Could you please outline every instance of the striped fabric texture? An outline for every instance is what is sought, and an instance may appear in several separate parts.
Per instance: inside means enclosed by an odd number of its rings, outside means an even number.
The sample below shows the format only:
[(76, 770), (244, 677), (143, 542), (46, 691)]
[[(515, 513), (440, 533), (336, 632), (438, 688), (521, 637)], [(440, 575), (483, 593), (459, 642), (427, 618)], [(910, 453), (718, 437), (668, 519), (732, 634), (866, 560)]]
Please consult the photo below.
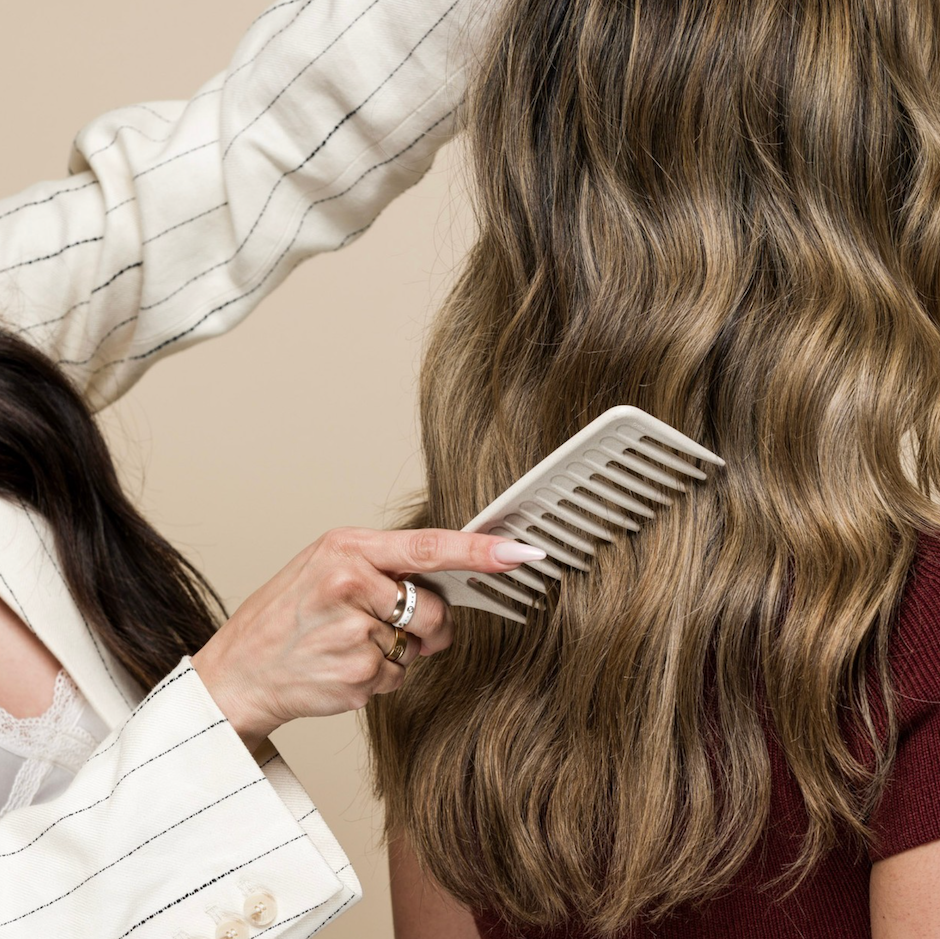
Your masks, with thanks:
[(57, 656), (94, 709), (112, 729), (58, 799), (12, 811), (0, 820), (0, 939), (46, 936), (214, 936), (218, 920), (243, 914), (244, 899), (259, 887), (276, 899), (279, 915), (265, 933), (295, 939), (309, 936), (358, 900), (362, 890), (348, 860), (303, 788), (269, 742), (252, 757), (217, 706), (187, 657), (146, 696), (97, 638), (68, 593), (45, 521), (24, 507), (0, 499), (0, 596)]
[(77, 136), (67, 180), (39, 184), (0, 203), (0, 320), (55, 356), (98, 409), (120, 395), (158, 358), (233, 327), (300, 262), (315, 253), (340, 249), (366, 230), (386, 204), (421, 178), (453, 131), (455, 112), (465, 86), (465, 64), (485, 21), (485, 0), (281, 0), (261, 15), (249, 29), (226, 72), (211, 79), (188, 103), (165, 101), (124, 107), (96, 119)]
[(220, 712), (186, 657), (135, 709), (86, 762), (63, 797), (9, 814), (0, 825), (0, 937), (72, 936), (133, 936), (214, 935), (219, 921), (243, 916), (244, 900), (260, 886), (277, 900), (276, 922), (252, 935), (306, 938), (355, 902), (361, 893), (354, 871), (307, 795), (279, 756), (272, 754), (259, 766)]
[[(160, 357), (232, 328), (301, 261), (318, 252), (336, 250), (359, 236), (393, 198), (420, 179), (452, 132), (473, 45), (484, 30), (488, 15), (480, 0), (279, 0), (254, 21), (226, 72), (209, 81), (189, 102), (157, 102), (125, 107), (92, 121), (77, 137), (67, 180), (41, 183), (0, 203), (0, 325), (24, 336), (61, 364), (96, 409), (115, 399)], [(276, 898), (277, 917), (263, 928), (249, 925), (247, 935), (302, 939), (320, 930), (359, 898), (360, 885), (344, 853), (302, 787), (270, 744), (258, 760), (247, 751), (186, 658), (147, 696), (99, 642), (69, 594), (44, 520), (20, 506), (0, 500), (0, 595), (57, 657), (111, 732), (57, 800), (16, 810), (0, 820), (0, 939), (34, 939), (38, 936), (184, 939), (213, 936), (226, 918), (242, 916), (246, 896), (261, 889)]]

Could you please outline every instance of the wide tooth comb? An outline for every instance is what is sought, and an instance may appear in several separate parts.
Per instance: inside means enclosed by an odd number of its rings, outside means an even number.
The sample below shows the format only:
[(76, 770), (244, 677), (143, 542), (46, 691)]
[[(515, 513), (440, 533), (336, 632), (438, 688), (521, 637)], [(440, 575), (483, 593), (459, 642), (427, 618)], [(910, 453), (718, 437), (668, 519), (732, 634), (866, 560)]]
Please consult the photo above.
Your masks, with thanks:
[(644, 521), (657, 515), (642, 499), (667, 506), (673, 501), (652, 483), (682, 493), (686, 485), (668, 471), (701, 480), (708, 478), (702, 470), (672, 453), (675, 449), (693, 458), (722, 467), (725, 461), (668, 425), (634, 406), (611, 408), (564, 443), (495, 499), (462, 530), (514, 538), (547, 551), (548, 559), (531, 562), (505, 574), (480, 574), (463, 570), (414, 576), (411, 580), (440, 594), (450, 605), (465, 606), (492, 612), (522, 624), (527, 620), (518, 605), (542, 606), (546, 578), (560, 579), (566, 567), (588, 572), (597, 543), (609, 541), (617, 528), (636, 532)]

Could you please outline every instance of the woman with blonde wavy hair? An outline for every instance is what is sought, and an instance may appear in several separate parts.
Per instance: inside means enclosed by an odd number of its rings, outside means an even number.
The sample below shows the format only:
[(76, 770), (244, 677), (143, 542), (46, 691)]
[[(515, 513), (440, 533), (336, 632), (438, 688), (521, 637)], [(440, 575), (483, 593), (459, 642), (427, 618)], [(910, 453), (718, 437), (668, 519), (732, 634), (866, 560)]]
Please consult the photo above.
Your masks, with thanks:
[(638, 405), (716, 451), (728, 464), (634, 536), (609, 535), (587, 575), (570, 569), (524, 628), (481, 612), (456, 609), (457, 639), (446, 653), (414, 663), (400, 692), (371, 701), (368, 714), (378, 787), (386, 806), (398, 937), (840, 937), (940, 936), (940, 510), (930, 499), (940, 477), (940, 12), (933, 0), (512, 0), (482, 57), (466, 110), (477, 182), (479, 239), (432, 332), (422, 379), (422, 421), (429, 493), (411, 524), (460, 527), (509, 483), (605, 408)]

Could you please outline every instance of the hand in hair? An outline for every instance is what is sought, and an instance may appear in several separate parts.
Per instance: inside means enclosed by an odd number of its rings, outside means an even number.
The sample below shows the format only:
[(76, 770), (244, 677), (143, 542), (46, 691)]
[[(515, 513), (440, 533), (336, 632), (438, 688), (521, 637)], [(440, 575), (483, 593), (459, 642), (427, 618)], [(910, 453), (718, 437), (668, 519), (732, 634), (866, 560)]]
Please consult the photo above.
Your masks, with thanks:
[(435, 593), (419, 588), (415, 613), (408, 626), (409, 648), (397, 663), (384, 658), (396, 640), (393, 628), (386, 621), (396, 604), (397, 580), (408, 572), (423, 573), (446, 570), (505, 572), (519, 565), (497, 560), (493, 549), (514, 543), (503, 538), (442, 530), (398, 531), (388, 532), (349, 528), (330, 531), (295, 557), (282, 571), (254, 593), (191, 659), (208, 690), (250, 750), (280, 725), (298, 717), (325, 716), (363, 707), (373, 695), (394, 691), (402, 684), (406, 667), (418, 654), (431, 655), (451, 645), (454, 625), (447, 606)]

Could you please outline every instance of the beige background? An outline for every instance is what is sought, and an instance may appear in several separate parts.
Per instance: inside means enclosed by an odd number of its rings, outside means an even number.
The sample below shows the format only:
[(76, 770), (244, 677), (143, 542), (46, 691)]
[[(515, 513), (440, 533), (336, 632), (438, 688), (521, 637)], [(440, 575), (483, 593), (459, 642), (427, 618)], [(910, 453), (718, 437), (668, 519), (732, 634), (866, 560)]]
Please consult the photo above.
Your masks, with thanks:
[[(440, 299), (469, 237), (468, 212), (452, 169), (459, 161), (445, 151), (428, 177), (391, 206), (365, 236), (345, 250), (308, 261), (235, 332), (158, 364), (133, 391), (102, 416), (130, 487), (151, 520), (201, 567), (232, 608), (325, 529), (344, 524), (382, 526), (387, 504), (417, 489), (422, 478), (415, 427), (415, 374), (426, 317)], [(3, 154), (0, 160), (0, 193), (9, 194), (39, 179), (64, 177), (70, 141), (84, 122), (110, 107), (141, 101), (189, 97), (208, 76), (224, 67), (244, 28), (265, 7), (265, 0), (165, 0), (160, 3), (120, 0), (49, 0), (5, 6), (0, 35), (0, 82), (3, 88)], [(380, 812), (369, 796), (365, 751), (353, 714), (297, 722), (274, 736), (351, 857), (365, 888), (366, 899), (326, 930), (332, 939), (392, 939), (385, 855), (378, 845)]]

